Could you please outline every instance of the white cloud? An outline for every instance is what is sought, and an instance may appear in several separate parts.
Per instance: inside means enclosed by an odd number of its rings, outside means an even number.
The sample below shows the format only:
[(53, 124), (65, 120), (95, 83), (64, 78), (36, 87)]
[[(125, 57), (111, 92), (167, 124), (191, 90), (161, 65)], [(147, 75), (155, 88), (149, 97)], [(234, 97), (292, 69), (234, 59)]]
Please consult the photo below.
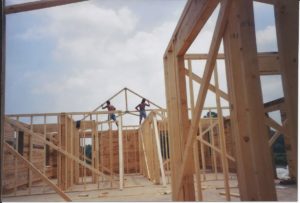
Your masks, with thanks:
[(267, 25), (263, 30), (259, 30), (256, 32), (257, 48), (259, 52), (272, 51), (277, 51), (276, 36), (276, 30), (275, 25)]
[(58, 102), (56, 111), (69, 111), (88, 110), (93, 108), (113, 94), (126, 86), (138, 92), (165, 107), (163, 65), (163, 55), (175, 26), (177, 19), (172, 22), (162, 22), (159, 26), (151, 28), (148, 32), (138, 30), (137, 25), (138, 18), (132, 11), (125, 7), (118, 9), (105, 9), (90, 3), (78, 6), (75, 5), (61, 8), (60, 7), (49, 10), (43, 14), (49, 19), (49, 24), (41, 25), (30, 29), (23, 35), (23, 39), (30, 40), (40, 39), (47, 40), (53, 40), (55, 44), (50, 63), (58, 65), (51, 70), (43, 72), (39, 72), (28, 74), (35, 81), (31, 92), (37, 96), (49, 96)]
[[(53, 101), (53, 107), (45, 106), (45, 111), (59, 112), (64, 111), (84, 111), (92, 109), (121, 89), (126, 86), (152, 100), (156, 103), (165, 107), (165, 96), (163, 68), (163, 55), (180, 15), (170, 20), (161, 19), (161, 23), (155, 23), (153, 27), (150, 26), (140, 31), (139, 25), (141, 17), (133, 10), (125, 6), (112, 9), (104, 8), (92, 1), (72, 5), (57, 7), (34, 13), (38, 17), (47, 19), (48, 23), (34, 25), (21, 35), (22, 40), (35, 42), (50, 41), (54, 47), (48, 57), (50, 61), (44, 61), (47, 66), (51, 63), (52, 67), (38, 71), (27, 70), (26, 79), (30, 83), (31, 93), (35, 98)], [(201, 53), (207, 53), (217, 16), (215, 12), (188, 52)], [(257, 32), (259, 46), (268, 47), (274, 43), (274, 26), (269, 26)], [(219, 85), (226, 91), (224, 77), (225, 73), (221, 63), (219, 71), (219, 77), (223, 82)], [(205, 105), (212, 106), (215, 102), (213, 96), (209, 96)], [(196, 73), (201, 67), (197, 66), (193, 69)], [(120, 104), (117, 101), (114, 105), (118, 108)], [(136, 105), (133, 100), (131, 107)]]

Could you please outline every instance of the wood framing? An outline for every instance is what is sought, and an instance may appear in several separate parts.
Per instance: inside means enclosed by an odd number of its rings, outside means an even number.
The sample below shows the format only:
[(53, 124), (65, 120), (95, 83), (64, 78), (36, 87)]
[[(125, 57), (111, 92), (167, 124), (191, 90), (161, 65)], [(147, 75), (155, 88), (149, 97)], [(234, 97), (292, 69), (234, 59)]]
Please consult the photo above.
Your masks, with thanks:
[(154, 114), (153, 119), (154, 135), (155, 136), (156, 146), (159, 164), (160, 171), (161, 173), (162, 184), (165, 188), (166, 186), (166, 182), (165, 173), (164, 169), (163, 164), (161, 153), (162, 151), (160, 142), (158, 129), (157, 124), (157, 120)]
[(206, 63), (204, 72), (203, 76), (204, 80), (201, 86), (198, 94), (198, 98), (195, 107), (195, 115), (199, 115), (193, 118), (190, 125), (187, 136), (187, 140), (184, 148), (183, 159), (177, 176), (178, 180), (175, 191), (175, 198), (178, 198), (179, 192), (181, 186), (182, 180), (184, 174), (187, 169), (188, 164), (187, 163), (188, 157), (191, 157), (192, 144), (197, 132), (199, 121), (202, 109), (204, 105), (205, 98), (208, 88), (211, 76), (212, 76), (212, 71), (214, 67), (217, 55), (221, 41), (225, 28), (227, 21), (227, 17), (229, 13), (230, 5), (230, 1), (222, 1), (221, 6), (220, 12), (217, 21), (216, 28), (213, 35), (212, 43), (210, 47), (209, 53), (209, 57)]
[(118, 136), (119, 153), (119, 186), (120, 190), (123, 190), (124, 184), (124, 161), (123, 156), (124, 152), (123, 149), (123, 143), (122, 126), (122, 116), (119, 117)]
[(27, 160), (19, 154), (16, 150), (12, 148), (9, 144), (5, 143), (5, 146), (10, 152), (11, 153), (20, 160), (26, 164), (27, 164), (30, 169), (31, 170), (38, 174), (42, 179), (58, 193), (64, 200), (69, 202), (72, 201), (70, 197), (66, 194), (57, 186), (49, 180), (47, 176), (46, 176), (38, 169), (29, 161)]
[[(191, 166), (188, 162), (193, 144), (193, 136), (198, 132), (199, 120), (208, 88), (217, 94), (217, 98), (221, 96), (230, 103), (231, 131), (234, 137), (235, 153), (234, 157), (227, 154), (224, 136), (221, 136), (220, 149), (202, 138), (202, 132), (198, 139), (202, 145), (206, 145), (221, 154), (224, 170), (226, 166), (227, 157), (236, 160), (241, 200), (264, 200), (273, 201), (277, 199), (273, 179), (273, 174), (269, 144), (269, 139), (266, 125), (276, 129), (278, 133), (270, 140), (271, 144), (278, 138), (279, 132), (290, 133), (287, 137), (292, 141), (287, 147), (290, 152), (290, 162), (293, 179), (297, 177), (296, 173), (297, 157), (295, 151), (297, 147), (297, 112), (298, 68), (297, 64), (298, 48), (298, 25), (298, 1), (287, 1), (267, 0), (262, 2), (275, 5), (275, 11), (279, 52), (271, 52), (257, 53), (254, 23), (253, 0), (239, 1), (221, 1), (221, 7), (210, 49), (208, 54), (186, 54), (187, 50), (211, 14), (218, 2), (189, 0), (187, 4), (165, 52), (164, 56), (165, 80), (169, 127), (169, 132), (171, 136), (171, 152), (172, 179), (172, 200), (190, 200), (188, 195), (182, 194), (184, 183), (183, 178)], [(289, 104), (285, 102), (284, 106), (289, 106), (287, 125), (281, 126), (270, 118), (265, 118), (265, 112), (284, 109), (282, 104), (272, 105), (264, 108), (262, 100), (262, 94), (260, 82), (260, 75), (278, 75), (282, 74), (286, 81), (284, 85), (285, 101), (290, 96)], [(193, 92), (192, 81), (198, 82), (201, 86), (196, 104), (194, 107), (194, 95), (190, 94), (192, 120), (187, 135), (187, 139), (180, 135), (185, 126), (184, 120), (186, 101), (184, 90), (185, 77), (189, 77), (189, 88)], [(212, 70), (217, 58), (225, 60), (226, 66), (228, 89), (228, 94), (219, 90), (217, 86), (210, 84)], [(206, 60), (206, 66), (202, 77), (192, 72), (191, 67), (191, 60)], [(223, 38), (225, 54), (218, 54), (219, 44)], [(233, 3), (232, 8), (224, 9), (223, 5)], [(186, 60), (186, 64), (180, 62), (182, 55)], [(227, 200), (231, 197), (226, 188)], [(184, 76), (180, 74), (184, 66)], [(189, 190), (194, 190), (193, 186), (188, 186)], [(200, 150), (202, 155), (203, 147), (201, 146)], [(172, 150), (175, 146), (178, 152)], [(230, 19), (226, 19), (230, 12)], [(218, 109), (218, 114), (223, 114)], [(219, 118), (219, 124), (223, 122)]]
[(99, 175), (101, 175), (101, 173), (89, 165), (82, 161), (78, 158), (62, 149), (54, 144), (46, 140), (44, 140), (44, 138), (38, 134), (33, 132), (20, 124), (8, 118), (6, 118), (6, 121), (12, 125), (22, 130), (44, 142), (44, 143), (48, 145), (59, 152), (60, 153), (70, 158), (80, 164), (86, 168), (90, 169), (90, 170)]
[(167, 57), (169, 51), (173, 51), (176, 56), (178, 55), (183, 56), (186, 52), (198, 34), (205, 24), (209, 17), (217, 6), (218, 2), (217, 0), (207, 0), (199, 1), (189, 0), (186, 5), (173, 34), (164, 56)]
[(298, 127), (298, 57), (299, 17), (299, 1), (294, 1), (291, 0), (287, 1), (276, 1), (275, 8), (275, 16), (277, 39), (279, 55), (280, 67), (282, 79), (285, 101), (285, 107), (287, 120), (286, 127), (287, 131), (285, 137), (289, 140), (290, 146), (286, 148), (288, 156), (289, 173), (292, 179), (297, 180), (298, 163), (297, 159)]
[(238, 176), (240, 190), (241, 200), (256, 201), (262, 200), (275, 201), (276, 195), (273, 177), (273, 172), (270, 151), (268, 145), (268, 136), (267, 129), (264, 123), (264, 114), (257, 58), (254, 23), (253, 4), (253, 0), (246, 0), (244, 1), (233, 1), (233, 5), (224, 39), (224, 44), (226, 63), (226, 68), (228, 79), (228, 86), (231, 105), (230, 113), (231, 115), (231, 121), (235, 140)]
[[(272, 75), (281, 74), (280, 67), (280, 63), (279, 56), (278, 52), (259, 52), (261, 53), (257, 53), (258, 57), (258, 61), (259, 71), (260, 75)], [(185, 54), (184, 58), (188, 60), (207, 60), (208, 56), (208, 54)], [(225, 59), (225, 55), (220, 53), (217, 55), (217, 59)]]
[[(135, 110), (130, 110), (129, 93), (141, 98), (145, 97), (125, 87), (107, 100), (111, 100), (124, 92), (125, 111), (99, 111), (106, 101), (90, 112), (19, 114), (4, 117), (5, 99), (5, 51), (6, 15), (86, 1), (88, 0), (41, 0), (5, 6), (5, 0), (1, 0), (0, 31), (1, 44), (0, 69), (1, 73), (0, 84), (1, 91), (0, 108), (1, 120), (0, 124), (1, 136), (1, 189), (0, 196), (2, 197), (3, 175), (10, 178), (6, 183), (6, 190), (17, 195), (18, 189), (25, 186), (29, 195), (34, 194), (36, 183), (41, 180), (47, 183), (42, 185), (44, 193), (48, 184), (66, 201), (71, 201), (70, 197), (63, 192), (72, 190), (72, 184), (82, 184), (82, 188), (86, 191), (89, 183), (96, 184), (99, 191), (104, 185), (110, 188), (116, 188), (117, 180), (120, 191), (126, 188), (125, 174), (139, 173), (154, 183), (165, 186), (170, 182), (167, 176), (171, 177), (172, 201), (203, 201), (202, 180), (208, 180), (210, 171), (217, 181), (221, 170), (225, 192), (220, 192), (229, 202), (232, 196), (239, 197), (241, 201), (276, 201), (277, 197), (274, 182), (274, 172), (272, 164), (271, 148), (279, 136), (283, 135), (291, 179), (297, 182), (298, 172), (298, 70), (299, 0), (256, 0), (274, 6), (278, 52), (265, 52), (257, 53), (253, 4), (254, 0), (188, 0), (163, 57), (167, 111), (150, 100), (154, 108), (146, 108), (151, 112), (140, 126), (123, 126), (124, 114), (139, 116)], [(188, 50), (217, 7), (219, 12), (208, 53), (187, 54)], [(284, 97), (264, 104), (260, 80), (261, 75), (281, 75), (283, 85)], [(216, 65), (218, 59), (225, 61), (226, 76), (228, 92), (220, 90)], [(52, 178), (57, 178), (57, 185), (48, 178), (46, 158), (50, 148), (54, 151), (55, 163), (51, 165)], [(229, 171), (237, 172), (239, 194), (230, 192)], [(192, 60), (202, 60), (206, 62), (202, 76), (193, 72)], [(208, 90), (215, 92), (217, 108), (204, 106)], [(223, 117), (221, 98), (228, 102), (230, 116)], [(112, 113), (118, 114), (117, 131), (112, 120), (100, 119)], [(273, 111), (280, 111), (282, 125), (267, 115)], [(17, 150), (22, 139), (27, 139), (22, 149), (27, 149), (24, 156)], [(86, 151), (87, 139), (91, 139), (92, 153), (90, 157)], [(4, 125), (9, 126), (7, 142), (4, 142)], [(195, 96), (193, 86), (194, 81), (201, 87)], [(48, 125), (47, 116), (53, 116), (56, 121)], [(274, 135), (270, 138), (267, 128), (275, 129)], [(224, 53), (218, 53), (223, 40)], [(214, 85), (210, 83), (215, 68)], [(213, 108), (217, 113), (213, 119), (211, 112)], [(37, 124), (37, 118), (43, 120), (43, 124)], [(12, 163), (10, 167), (4, 168), (5, 163)], [(204, 109), (209, 113), (202, 118)], [(19, 138), (21, 131), (26, 138)], [(77, 115), (80, 120), (73, 121)], [(22, 182), (17, 180), (22, 176)], [(36, 156), (40, 159), (35, 162)]]
[(12, 5), (8, 6), (5, 7), (5, 14), (9, 14), (22, 12), (35, 10), (40, 9), (48, 8), (58, 6), (74, 3), (86, 1), (88, 0), (36, 0), (36, 1), (19, 4)]
[[(172, 192), (172, 196), (173, 200), (188, 200), (193, 201), (195, 200), (193, 180), (193, 173), (185, 174), (186, 178), (191, 180), (183, 184), (178, 183), (178, 176), (181, 162), (183, 161), (182, 154), (184, 150), (184, 132), (182, 128), (186, 130), (187, 125), (184, 125), (182, 112), (179, 111), (184, 104), (185, 112), (187, 109), (187, 102), (176, 98), (181, 98), (179, 89), (178, 72), (179, 72), (176, 58), (173, 52), (169, 52), (165, 62), (165, 74), (166, 88), (167, 102), (169, 122), (168, 131), (172, 136), (170, 136), (170, 152), (172, 183), (172, 191), (176, 191), (177, 189), (178, 193)], [(182, 189), (179, 191), (179, 188), (176, 187), (180, 185)], [(190, 161), (193, 161), (193, 158), (191, 155)], [(180, 84), (185, 85), (185, 81)], [(187, 120), (187, 115), (185, 115), (185, 120)], [(186, 97), (185, 93), (182, 98)], [(191, 168), (193, 168), (193, 162), (192, 163)], [(183, 105), (181, 102), (184, 102)]]

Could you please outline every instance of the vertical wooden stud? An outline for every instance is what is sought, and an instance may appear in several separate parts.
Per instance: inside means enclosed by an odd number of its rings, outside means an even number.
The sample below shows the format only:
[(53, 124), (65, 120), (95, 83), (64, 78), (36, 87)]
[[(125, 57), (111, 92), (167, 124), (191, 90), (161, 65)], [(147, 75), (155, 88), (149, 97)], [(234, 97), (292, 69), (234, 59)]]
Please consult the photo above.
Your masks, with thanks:
[(299, 1), (288, 0), (286, 1), (276, 1), (275, 6), (275, 16), (277, 39), (278, 48), (281, 74), (282, 78), (284, 95), (285, 99), (285, 106), (287, 119), (286, 128), (285, 140), (289, 142), (286, 148), (288, 161), (289, 171), (290, 178), (297, 181), (298, 163), (297, 149), (298, 137), (298, 53), (299, 23)]
[(113, 186), (113, 141), (112, 126), (112, 122), (110, 121), (108, 122), (109, 126), (109, 155), (110, 171), (110, 183), (112, 189)]
[(158, 131), (156, 115), (154, 115), (153, 118), (153, 122), (155, 135), (156, 145), (157, 152), (159, 164), (161, 175), (162, 183), (164, 187), (166, 187), (166, 183), (165, 174), (163, 163), (161, 152), (161, 146), (159, 137), (159, 133)]
[(118, 134), (119, 150), (119, 184), (120, 182), (119, 189), (122, 190), (123, 190), (124, 182), (124, 167), (123, 150), (123, 142), (122, 137), (123, 139), (122, 130), (122, 115), (119, 115), (119, 119)]
[(242, 1), (233, 1), (231, 10), (224, 38), (224, 45), (228, 83), (229, 92), (231, 107), (230, 111), (233, 136), (235, 141), (238, 178), (241, 200), (256, 201), (274, 201), (277, 199), (274, 185), (272, 165), (270, 152), (268, 146), (268, 141), (267, 130), (264, 123), (264, 114), (257, 58), (254, 23), (253, 4), (253, 0), (246, 0)]
[[(32, 158), (33, 148), (33, 139), (31, 135), (29, 135), (29, 162), (33, 163), (32, 162)], [(29, 190), (29, 195), (33, 194), (32, 193), (32, 170), (31, 172), (30, 168), (28, 168), (28, 172), (29, 176), (28, 174), (29, 189), (28, 192)], [(30, 116), (30, 129), (33, 130), (33, 116)]]
[[(217, 181), (218, 177), (217, 165), (216, 152), (212, 149), (210, 149), (212, 161), (211, 162), (212, 170), (213, 170), (215, 174), (215, 178)], [(215, 146), (214, 129), (213, 127), (212, 129), (213, 121), (212, 123), (211, 109), (209, 109), (209, 116), (210, 114), (209, 119), (210, 124), (209, 127), (211, 128), (209, 132), (209, 134), (210, 140), (212, 145)]]
[(227, 152), (226, 148), (225, 133), (224, 128), (223, 113), (221, 108), (220, 93), (218, 77), (217, 64), (215, 66), (214, 75), (216, 91), (216, 97), (217, 111), (219, 127), (219, 140), (221, 151), (221, 160), (223, 172), (224, 180), (224, 184), (226, 200), (229, 201), (230, 201), (230, 195), (229, 180), (228, 161), (226, 156)]

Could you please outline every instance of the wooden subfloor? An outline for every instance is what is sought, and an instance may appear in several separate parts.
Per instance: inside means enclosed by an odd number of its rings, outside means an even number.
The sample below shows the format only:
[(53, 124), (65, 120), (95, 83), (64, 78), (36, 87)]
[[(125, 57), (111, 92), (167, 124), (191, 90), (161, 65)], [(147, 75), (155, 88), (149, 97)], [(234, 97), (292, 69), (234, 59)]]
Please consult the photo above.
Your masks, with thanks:
[[(114, 201), (164, 201), (164, 202), (171, 201), (171, 195), (170, 184), (168, 184), (166, 188), (161, 185), (155, 185), (141, 175), (130, 175), (125, 177), (125, 187), (121, 192), (118, 188), (118, 181), (116, 180), (114, 184), (114, 189), (97, 189), (97, 184), (86, 184), (86, 187), (82, 184), (73, 186), (71, 191), (67, 192), (73, 201), (88, 202), (96, 202), (103, 201), (107, 202)], [(224, 191), (222, 174), (208, 174), (205, 181), (202, 180), (203, 197), (205, 201), (226, 201), (224, 195), (219, 194)], [(42, 201), (62, 201), (64, 200), (48, 188), (45, 189), (49, 194), (35, 195), (25, 195), (14, 197), (5, 197), (1, 200), (6, 202), (31, 201), (35, 202)], [(297, 201), (297, 189), (296, 185), (292, 186), (281, 186), (276, 184), (277, 195), (279, 201)], [(229, 181), (231, 189), (229, 190), (234, 194), (238, 194), (237, 182), (235, 174), (231, 174)], [(32, 193), (42, 191), (42, 188), (37, 185), (32, 189)], [(231, 201), (240, 201), (239, 197), (232, 197)], [(17, 195), (26, 194), (26, 190), (22, 191), (18, 191)]]

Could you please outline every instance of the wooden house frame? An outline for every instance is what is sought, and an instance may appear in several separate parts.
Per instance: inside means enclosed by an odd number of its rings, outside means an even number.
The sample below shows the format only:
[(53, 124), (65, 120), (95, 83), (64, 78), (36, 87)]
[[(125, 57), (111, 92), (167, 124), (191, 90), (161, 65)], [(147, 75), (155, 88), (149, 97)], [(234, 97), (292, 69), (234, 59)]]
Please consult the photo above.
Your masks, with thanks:
[[(186, 5), (164, 55), (166, 93), (169, 122), (169, 132), (173, 134), (170, 138), (173, 201), (187, 200), (191, 201), (195, 200), (195, 193), (193, 175), (199, 171), (198, 161), (194, 162), (197, 157), (192, 148), (198, 147), (195, 143), (199, 121), (208, 89), (214, 89), (219, 98), (221, 93), (218, 87), (211, 87), (210, 82), (216, 62), (221, 41), (223, 38), (228, 88), (228, 97), (230, 105), (230, 116), (236, 148), (236, 158), (241, 200), (276, 200), (276, 196), (266, 126), (275, 122), (266, 121), (259, 77), (261, 73), (268, 74), (280, 73), (283, 81), (284, 103), (287, 119), (284, 126), (276, 126), (285, 132), (285, 138), (289, 140), (288, 157), (291, 178), (297, 179), (297, 141), (298, 84), (298, 26), (299, 2), (292, 0), (285, 1), (279, 0), (260, 0), (260, 2), (272, 4), (274, 8), (278, 48), (278, 54), (264, 54), (268, 59), (267, 64), (269, 71), (260, 70), (260, 62), (265, 60), (257, 53), (254, 23), (253, 0), (238, 1), (224, 0), (219, 1), (215, 0), (190, 0)], [(221, 6), (209, 51), (206, 55), (206, 63), (200, 89), (194, 104), (192, 104), (193, 114), (191, 123), (189, 123), (188, 112), (186, 80), (185, 76), (188, 75), (193, 80), (197, 80), (197, 75), (186, 69), (184, 61), (186, 52), (197, 36), (216, 7), (220, 2)], [(228, 201), (230, 198), (228, 183), (225, 176), (226, 196)], [(224, 169), (227, 174), (227, 159), (223, 158)], [(201, 197), (201, 190), (198, 190), (198, 197)], [(222, 153), (226, 153), (223, 146)], [(198, 181), (198, 187), (202, 184)]]
[[(203, 162), (200, 167), (199, 150), (203, 149), (202, 145), (207, 144), (222, 157), (221, 161), (226, 199), (230, 201), (230, 190), (228, 182), (228, 162), (234, 159), (237, 165), (238, 179), (241, 200), (255, 201), (262, 200), (272, 201), (277, 199), (274, 185), (271, 157), (269, 147), (276, 140), (280, 133), (284, 133), (288, 155), (289, 171), (292, 179), (297, 180), (298, 99), (298, 46), (299, 2), (295, 0), (256, 0), (274, 6), (278, 49), (278, 53), (257, 53), (254, 24), (253, 0), (188, 0), (183, 12), (170, 41), (163, 58), (164, 64), (168, 124), (163, 126), (164, 130), (168, 126), (170, 149), (170, 160), (164, 160), (158, 156), (159, 146), (154, 144), (152, 148), (140, 154), (142, 173), (154, 182), (159, 180), (159, 176), (171, 169), (172, 199), (176, 201), (187, 201), (202, 200), (201, 177), (200, 169), (204, 167)], [(8, 150), (35, 172), (40, 173), (30, 162), (21, 158), (11, 146), (4, 142), (5, 102), (5, 41), (6, 23), (5, 16), (10, 14), (44, 8), (85, 1), (86, 0), (45, 0), (9, 6), (5, 6), (5, 0), (1, 0), (0, 35), (2, 46), (0, 60), (1, 77), (0, 81), (1, 87), (0, 111), (1, 117), (1, 185), (3, 173), (4, 147)], [(202, 137), (200, 116), (203, 109), (205, 99), (208, 89), (216, 93), (220, 142), (219, 148), (205, 141)], [(218, 4), (220, 4), (220, 9), (209, 52), (204, 54), (190, 55), (186, 53)], [(283, 83), (284, 101), (263, 106), (259, 75), (281, 74)], [(236, 150), (234, 158), (228, 155), (226, 148), (226, 140), (222, 118), (222, 108), (220, 104), (221, 97), (229, 101), (230, 115), (230, 122)], [(145, 128), (140, 130), (140, 136), (148, 143), (158, 143), (155, 110), (145, 124)], [(227, 77), (228, 94), (221, 91), (218, 86), (216, 63), (217, 59), (225, 60)], [(207, 60), (202, 79), (192, 71), (191, 60)], [(283, 126), (265, 116), (265, 113), (279, 109), (285, 115)], [(72, 200), (56, 185), (52, 183), (41, 172), (40, 177), (51, 185), (55, 191), (67, 201)], [(201, 84), (197, 97), (187, 91), (186, 75), (189, 79), (189, 90), (193, 89), (193, 80)], [(70, 154), (66, 150), (56, 149), (66, 158), (85, 165)], [(274, 128), (277, 133), (268, 141), (267, 126)], [(153, 140), (143, 136), (143, 132), (153, 129)], [(188, 96), (191, 102), (191, 122), (188, 115)], [(224, 54), (218, 52), (222, 39), (224, 44)], [(214, 71), (216, 81), (214, 86), (209, 83)], [(168, 177), (161, 176), (163, 186), (168, 182)], [(150, 165), (147, 160), (150, 155), (156, 164)], [(85, 112), (85, 116), (94, 114), (98, 107), (95, 111)], [(5, 119), (15, 125), (20, 125), (12, 120)], [(144, 149), (141, 141), (138, 149)], [(45, 143), (55, 148), (51, 142)], [(97, 174), (98, 170), (90, 169)], [(197, 178), (194, 182), (194, 173)], [(120, 182), (120, 188), (124, 185)], [(150, 173), (149, 167), (153, 168)]]

